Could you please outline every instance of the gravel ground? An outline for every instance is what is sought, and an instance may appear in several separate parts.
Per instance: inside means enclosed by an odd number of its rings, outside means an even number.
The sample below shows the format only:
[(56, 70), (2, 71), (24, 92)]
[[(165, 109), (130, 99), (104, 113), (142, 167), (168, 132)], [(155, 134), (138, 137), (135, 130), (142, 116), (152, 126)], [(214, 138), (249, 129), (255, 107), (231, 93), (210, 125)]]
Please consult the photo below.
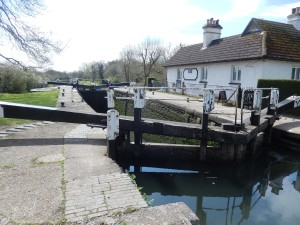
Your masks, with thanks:
[(64, 148), (64, 134), (75, 128), (76, 124), (55, 123), (30, 129), (10, 135), (0, 140), (0, 215), (4, 216), (15, 222), (22, 222), (41, 223), (53, 221), (58, 221), (63, 218), (63, 197), (61, 187), (62, 176), (63, 172), (62, 167), (62, 163), (58, 162), (48, 163), (41, 163), (36, 160), (40, 157), (52, 155), (63, 154)]

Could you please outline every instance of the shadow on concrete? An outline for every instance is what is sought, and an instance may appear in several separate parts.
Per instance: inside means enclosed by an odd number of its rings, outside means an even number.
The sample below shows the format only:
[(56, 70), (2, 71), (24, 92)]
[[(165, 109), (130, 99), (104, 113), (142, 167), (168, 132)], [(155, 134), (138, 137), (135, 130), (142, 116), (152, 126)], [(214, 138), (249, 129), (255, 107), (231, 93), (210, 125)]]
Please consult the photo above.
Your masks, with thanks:
[(49, 145), (49, 146), (54, 145), (75, 144), (79, 144), (77, 145), (84, 144), (97, 145), (102, 146), (106, 146), (106, 140), (100, 139), (101, 140), (97, 139), (75, 138), (66, 138), (68, 139), (60, 138), (36, 138), (32, 139), (7, 139), (1, 140), (0, 145), (0, 147), (24, 146), (42, 146)]

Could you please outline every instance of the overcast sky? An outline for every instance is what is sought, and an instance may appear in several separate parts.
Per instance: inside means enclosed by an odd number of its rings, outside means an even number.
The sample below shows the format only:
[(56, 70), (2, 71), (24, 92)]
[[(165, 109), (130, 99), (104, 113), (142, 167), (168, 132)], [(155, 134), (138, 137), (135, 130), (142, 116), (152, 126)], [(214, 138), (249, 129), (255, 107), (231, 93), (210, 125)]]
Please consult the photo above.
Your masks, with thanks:
[(287, 23), (287, 15), (291, 14), (291, 9), (295, 7), (300, 7), (300, 0), (191, 0), (80, 0), (44, 0), (47, 7), (43, 15), (36, 18), (37, 22), (42, 29), (51, 32), (54, 39), (63, 41), (67, 46), (63, 53), (53, 58), (54, 63), (51, 68), (62, 71), (71, 71), (78, 70), (81, 64), (96, 61), (110, 61), (119, 58), (119, 54), (122, 49), (128, 45), (135, 45), (141, 42), (147, 37), (159, 39), (165, 44), (170, 43), (174, 46), (181, 44), (192, 44), (201, 43), (203, 39), (203, 32), (202, 27), (209, 18), (219, 19), (219, 23), (223, 28), (221, 37), (225, 37), (242, 33), (242, 32), (252, 17)]

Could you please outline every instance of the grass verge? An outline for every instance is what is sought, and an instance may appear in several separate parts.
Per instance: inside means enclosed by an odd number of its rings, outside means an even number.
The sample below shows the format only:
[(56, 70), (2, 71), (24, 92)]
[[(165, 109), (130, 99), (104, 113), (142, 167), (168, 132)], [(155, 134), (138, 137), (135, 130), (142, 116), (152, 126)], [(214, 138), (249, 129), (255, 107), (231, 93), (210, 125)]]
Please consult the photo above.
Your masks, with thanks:
[[(54, 107), (56, 106), (57, 99), (59, 94), (59, 90), (53, 90), (55, 91), (39, 92), (32, 92), (20, 94), (8, 94), (6, 93), (0, 94), (0, 101), (12, 102), (17, 103), (27, 104), (43, 106)], [(0, 118), (0, 125), (12, 125), (23, 124), (29, 122), (30, 120), (17, 119), (5, 118)]]

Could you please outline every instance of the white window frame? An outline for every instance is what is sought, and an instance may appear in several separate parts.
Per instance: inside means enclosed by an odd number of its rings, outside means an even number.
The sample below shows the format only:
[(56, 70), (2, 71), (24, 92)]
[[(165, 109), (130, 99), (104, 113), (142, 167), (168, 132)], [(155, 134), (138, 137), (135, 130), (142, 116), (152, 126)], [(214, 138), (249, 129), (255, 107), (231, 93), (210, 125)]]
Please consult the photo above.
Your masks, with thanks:
[(201, 67), (201, 74), (200, 81), (207, 81), (208, 73), (208, 69), (205, 67)]
[(292, 70), (291, 79), (294, 80), (300, 80), (300, 67), (293, 67)]
[(231, 82), (236, 83), (240, 83), (241, 81), (241, 69), (237, 66), (232, 66), (231, 69)]
[(177, 80), (182, 80), (182, 73), (181, 69), (177, 69)]

